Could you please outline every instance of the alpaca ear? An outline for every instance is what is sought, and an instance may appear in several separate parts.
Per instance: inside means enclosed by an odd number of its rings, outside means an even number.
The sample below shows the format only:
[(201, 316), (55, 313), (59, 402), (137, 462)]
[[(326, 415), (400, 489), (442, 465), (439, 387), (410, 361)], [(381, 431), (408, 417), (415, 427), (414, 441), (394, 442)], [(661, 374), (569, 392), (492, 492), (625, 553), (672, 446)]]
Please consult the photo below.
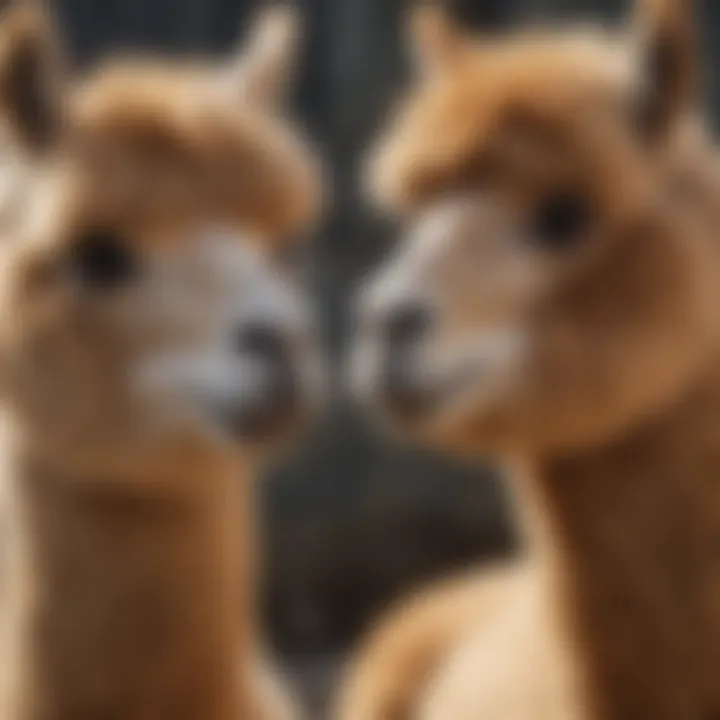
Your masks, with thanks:
[(432, 77), (449, 69), (463, 44), (462, 34), (455, 21), (451, 18), (448, 10), (436, 2), (424, 2), (411, 9), (408, 22), (409, 26), (410, 45), (414, 63), (417, 70), (421, 77)]
[(640, 128), (652, 139), (661, 138), (671, 130), (677, 120), (695, 107), (699, 94), (700, 74), (695, 42), (691, 0), (637, 0), (635, 38), (639, 48), (639, 58), (642, 70), (638, 108)]
[(54, 145), (61, 131), (63, 117), (62, 104), (61, 60), (57, 40), (51, 19), (39, 0), (6, 0), (0, 12), (0, 112), (17, 142), (27, 150), (39, 153)]
[(241, 96), (255, 104), (272, 105), (280, 104), (285, 98), (297, 67), (301, 34), (301, 20), (299, 11), (287, 5), (277, 5), (269, 8), (261, 12), (252, 24), (248, 38), (244, 46), (232, 62), (229, 74), (230, 83)]

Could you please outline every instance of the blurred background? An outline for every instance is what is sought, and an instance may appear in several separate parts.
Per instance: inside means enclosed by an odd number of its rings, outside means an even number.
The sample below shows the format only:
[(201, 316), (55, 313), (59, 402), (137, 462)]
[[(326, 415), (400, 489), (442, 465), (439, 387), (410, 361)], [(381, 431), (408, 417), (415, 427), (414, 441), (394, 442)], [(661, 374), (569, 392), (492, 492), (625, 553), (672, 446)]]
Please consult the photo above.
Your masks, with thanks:
[[(395, 447), (374, 434), (366, 422), (341, 401), (301, 451), (260, 488), (265, 558), (264, 604), (273, 641), (311, 694), (326, 691), (342, 655), (382, 607), (420, 584), (471, 563), (513, 552), (514, 537), (508, 504), (491, 468), (463, 467), (409, 448)], [(338, 361), (351, 328), (350, 299), (358, 282), (392, 247), (393, 231), (373, 218), (358, 189), (357, 178), (362, 156), (408, 75), (401, 39), (403, 3), (399, 0), (297, 0), (306, 13), (309, 34), (295, 103), (297, 114), (333, 170), (334, 207), (310, 246), (310, 279), (324, 323), (329, 350)], [(69, 40), (69, 50), (78, 67), (119, 50), (145, 49), (167, 53), (221, 53), (231, 49), (256, 3), (251, 0), (53, 0)], [(455, 2), (455, 9), (468, 24), (490, 31), (536, 18), (596, 18), (617, 23), (630, 8), (628, 0), (467, 0)], [(720, 68), (720, 1), (696, 2), (708, 68)], [(720, 82), (708, 71), (707, 95), (710, 108), (720, 108)]]

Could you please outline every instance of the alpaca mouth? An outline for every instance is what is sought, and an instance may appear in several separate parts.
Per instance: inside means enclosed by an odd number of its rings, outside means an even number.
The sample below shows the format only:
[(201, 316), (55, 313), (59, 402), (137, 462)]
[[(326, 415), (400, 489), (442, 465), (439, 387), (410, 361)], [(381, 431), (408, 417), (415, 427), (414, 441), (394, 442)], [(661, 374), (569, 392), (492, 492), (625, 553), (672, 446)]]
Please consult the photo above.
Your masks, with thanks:
[(314, 413), (317, 404), (317, 390), (309, 387), (308, 373), (304, 366), (297, 367), (294, 362), (270, 363), (249, 357), (242, 363), (237, 357), (220, 355), (200, 360), (195, 356), (176, 358), (154, 362), (142, 373), (138, 386), (144, 407), (150, 404), (163, 427), (183, 426), (187, 423), (225, 442), (259, 444), (283, 441)]
[(426, 373), (411, 371), (399, 368), (392, 370), (385, 375), (383, 394), (384, 404), (392, 416), (403, 424), (413, 426), (427, 423), (441, 413), (457, 399), (467, 392), (469, 388), (476, 386), (482, 381), (487, 369), (484, 360), (469, 358), (467, 362), (448, 368), (429, 368)]
[(446, 348), (418, 348), (405, 355), (387, 355), (376, 364), (375, 379), (365, 383), (365, 388), (380, 406), (380, 410), (401, 427), (412, 430), (421, 430), (454, 415), (455, 409), (486, 402), (514, 376), (514, 369), (524, 354), (524, 334), (500, 329), (478, 332), (464, 342), (458, 342)]
[(250, 397), (234, 401), (230, 399), (216, 403), (214, 414), (222, 427), (230, 436), (241, 441), (265, 443), (284, 439), (299, 425), (304, 414), (302, 398), (294, 378), (291, 373), (272, 373), (273, 377), (269, 380)]

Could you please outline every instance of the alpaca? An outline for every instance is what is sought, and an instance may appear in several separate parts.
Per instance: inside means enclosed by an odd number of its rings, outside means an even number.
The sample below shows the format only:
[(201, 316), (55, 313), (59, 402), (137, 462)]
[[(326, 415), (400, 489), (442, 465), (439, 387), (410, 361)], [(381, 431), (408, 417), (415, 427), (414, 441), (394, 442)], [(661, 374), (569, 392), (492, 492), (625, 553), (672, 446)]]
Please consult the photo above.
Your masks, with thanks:
[(720, 714), (720, 567), (717, 562), (720, 533), (720, 333), (715, 151), (700, 122), (690, 7), (684, 0), (643, 0), (636, 32), (616, 34), (601, 29), (533, 30), (498, 39), (470, 40), (439, 11), (424, 7), (414, 15), (413, 39), (422, 78), (401, 107), (370, 163), (371, 190), (384, 207), (412, 223), (397, 251), (361, 293), (353, 373), (355, 390), (399, 436), (455, 454), (493, 456), (507, 470), (526, 544), (516, 566), (463, 578), (405, 605), (383, 622), (350, 668), (337, 715), (344, 720), (528, 720), (709, 720)]
[(317, 403), (317, 368), (309, 310), (278, 270), (274, 252), (307, 228), (320, 209), (322, 178), (306, 141), (282, 117), (278, 104), (292, 64), (297, 29), (294, 14), (278, 8), (261, 15), (244, 51), (229, 63), (181, 63), (148, 58), (114, 59), (75, 83), (65, 76), (51, 19), (37, 4), (18, 0), (0, 21), (0, 117), (14, 190), (3, 209), (4, 234), (0, 262), (0, 368), (2, 395), (3, 586), (0, 637), (0, 716), (5, 720), (77, 720), (95, 718), (134, 720), (282, 720), (295, 715), (263, 660), (254, 607), (255, 563), (251, 481), (261, 467), (309, 420)]

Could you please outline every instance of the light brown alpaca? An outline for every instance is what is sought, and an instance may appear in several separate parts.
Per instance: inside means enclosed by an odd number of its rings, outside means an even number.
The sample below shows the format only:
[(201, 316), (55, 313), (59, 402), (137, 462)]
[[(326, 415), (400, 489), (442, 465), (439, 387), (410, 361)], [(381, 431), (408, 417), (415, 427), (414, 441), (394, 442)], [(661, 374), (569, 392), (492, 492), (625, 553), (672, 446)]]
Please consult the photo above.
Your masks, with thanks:
[(253, 514), (250, 483), (268, 454), (299, 425), (313, 405), (315, 366), (306, 310), (274, 269), (267, 248), (305, 229), (319, 208), (320, 184), (316, 165), (304, 143), (272, 107), (291, 63), (295, 21), (280, 10), (264, 16), (240, 61), (216, 67), (140, 60), (112, 63), (72, 86), (61, 78), (49, 24), (39, 8), (26, 2), (11, 9), (0, 24), (0, 111), (5, 152), (13, 157), (15, 201), (8, 201), (0, 263), (0, 368), (3, 408), (4, 571), (0, 639), (0, 716), (5, 720), (185, 720), (276, 720), (291, 713), (261, 662), (254, 611)]
[(598, 719), (709, 720), (720, 714), (720, 451), (720, 271), (714, 201), (718, 190), (713, 148), (698, 125), (689, 4), (681, 0), (649, 0), (641, 4), (642, 27), (623, 38), (598, 31), (529, 31), (517, 37), (472, 42), (432, 10), (418, 12), (414, 35), (426, 78), (409, 96), (374, 159), (371, 176), (376, 195), (413, 222), (408, 237), (364, 293), (356, 360), (358, 391), (375, 399), (389, 424), (410, 438), (456, 453), (493, 455), (507, 468), (527, 540), (524, 563), (494, 576), (463, 578), (404, 607), (380, 627), (356, 660), (341, 698), (339, 716), (344, 720), (521, 720)]

